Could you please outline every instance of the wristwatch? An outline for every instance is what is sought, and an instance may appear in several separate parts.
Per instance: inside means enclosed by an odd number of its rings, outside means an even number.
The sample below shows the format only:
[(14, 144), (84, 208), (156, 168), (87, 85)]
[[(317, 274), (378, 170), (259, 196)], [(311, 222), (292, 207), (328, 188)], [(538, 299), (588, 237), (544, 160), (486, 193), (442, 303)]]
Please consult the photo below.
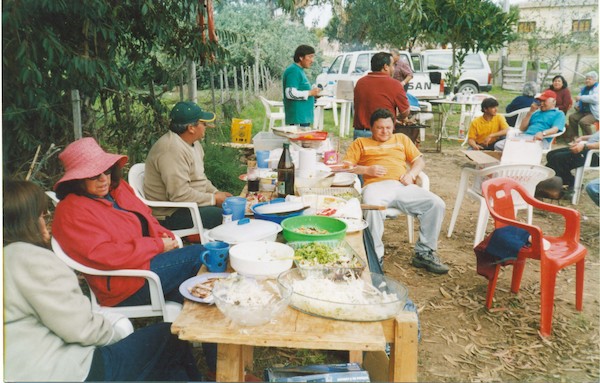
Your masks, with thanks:
[(583, 148), (584, 151), (588, 150), (588, 148), (587, 143), (584, 143)]

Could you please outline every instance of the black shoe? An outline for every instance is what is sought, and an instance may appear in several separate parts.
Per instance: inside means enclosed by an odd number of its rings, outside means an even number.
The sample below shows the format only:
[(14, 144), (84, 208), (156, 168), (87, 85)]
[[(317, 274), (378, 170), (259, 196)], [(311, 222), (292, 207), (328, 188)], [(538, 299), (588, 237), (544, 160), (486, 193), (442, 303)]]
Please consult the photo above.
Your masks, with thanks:
[(435, 251), (429, 251), (431, 252), (416, 253), (412, 260), (412, 265), (418, 268), (426, 268), (430, 272), (438, 274), (444, 274), (449, 271), (449, 267), (441, 261), (439, 257)]

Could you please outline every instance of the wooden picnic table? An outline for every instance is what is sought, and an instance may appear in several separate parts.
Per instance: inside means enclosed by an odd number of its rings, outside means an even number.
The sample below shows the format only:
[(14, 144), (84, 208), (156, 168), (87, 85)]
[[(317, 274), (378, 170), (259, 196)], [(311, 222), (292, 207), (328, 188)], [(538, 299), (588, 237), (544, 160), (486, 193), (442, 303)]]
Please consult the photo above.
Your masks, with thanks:
[[(348, 350), (350, 354), (349, 361), (362, 363), (362, 351), (384, 351), (386, 343), (390, 343), (391, 351), (388, 367), (389, 381), (417, 382), (417, 317), (415, 313), (402, 311), (396, 318), (378, 322), (354, 322), (333, 320), (304, 314), (288, 306), (275, 322), (255, 327), (241, 327), (231, 322), (214, 306), (186, 300), (180, 314), (172, 324), (171, 331), (181, 339), (192, 342), (209, 342), (218, 344), (216, 381), (244, 381), (245, 368), (252, 366), (253, 346), (333, 350)], [(348, 234), (346, 239), (362, 258), (366, 260), (362, 232)]]

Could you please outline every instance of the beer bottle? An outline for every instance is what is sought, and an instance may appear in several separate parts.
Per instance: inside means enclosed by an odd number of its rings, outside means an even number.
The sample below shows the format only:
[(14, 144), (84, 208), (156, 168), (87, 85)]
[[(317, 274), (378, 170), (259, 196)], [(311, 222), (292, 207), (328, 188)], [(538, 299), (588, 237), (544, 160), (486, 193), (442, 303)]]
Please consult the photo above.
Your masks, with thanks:
[(283, 143), (283, 151), (278, 164), (277, 169), (278, 179), (277, 188), (278, 198), (284, 198), (288, 195), (294, 195), (294, 188), (295, 170), (290, 151), (289, 147), (290, 143)]

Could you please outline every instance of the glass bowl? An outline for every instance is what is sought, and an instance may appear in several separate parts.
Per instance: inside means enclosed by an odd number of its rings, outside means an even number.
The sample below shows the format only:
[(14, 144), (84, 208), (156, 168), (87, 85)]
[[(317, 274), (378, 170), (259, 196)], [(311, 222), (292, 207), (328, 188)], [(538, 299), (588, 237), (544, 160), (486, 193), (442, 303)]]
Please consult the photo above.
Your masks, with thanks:
[(258, 280), (242, 276), (235, 273), (228, 278), (217, 281), (212, 291), (215, 303), (217, 307), (228, 319), (241, 326), (259, 326), (268, 323), (274, 319), (288, 306), (291, 295), (291, 291), (271, 280)]
[(341, 278), (335, 269), (322, 270), (320, 275), (314, 271), (307, 275), (298, 269), (291, 269), (281, 274), (277, 280), (282, 287), (292, 292), (290, 306), (302, 312), (316, 316), (339, 320), (352, 321), (379, 321), (395, 317), (402, 311), (408, 296), (408, 288), (396, 281), (383, 275), (365, 272), (358, 278), (350, 274)]

